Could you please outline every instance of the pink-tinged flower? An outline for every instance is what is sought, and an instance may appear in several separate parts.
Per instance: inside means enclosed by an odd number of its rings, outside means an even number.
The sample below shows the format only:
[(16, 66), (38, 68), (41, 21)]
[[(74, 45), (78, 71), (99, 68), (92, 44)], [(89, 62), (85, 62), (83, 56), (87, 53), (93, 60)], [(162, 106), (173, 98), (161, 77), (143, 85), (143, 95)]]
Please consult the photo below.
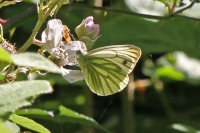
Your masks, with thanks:
[(98, 24), (94, 24), (93, 19), (93, 18), (94, 17), (90, 16), (88, 17), (84, 20), (83, 20), (81, 24), (76, 27), (75, 30), (76, 33), (79, 38), (80, 41), (84, 42), (88, 50), (90, 50), (92, 46), (93, 46), (95, 42), (98, 39), (99, 35), (98, 37), (100, 30), (100, 28)]
[(99, 34), (100, 31), (99, 26), (98, 24), (94, 24), (93, 19), (93, 18), (91, 15), (89, 18), (88, 16), (85, 20), (86, 25), (85, 26), (85, 33), (84, 34), (86, 35), (92, 32), (94, 32), (93, 35), (92, 40), (97, 38)]
[(76, 70), (71, 70), (63, 68), (63, 66), (68, 65), (72, 66), (73, 65), (77, 65), (77, 61), (76, 54), (77, 51), (87, 51), (86, 47), (84, 43), (80, 41), (72, 41), (68, 43), (62, 41), (62, 40), (64, 33), (64, 26), (63, 26), (61, 21), (57, 19), (51, 19), (47, 24), (47, 28), (43, 31), (42, 36), (42, 42), (46, 50), (51, 54), (50, 58), (60, 67), (62, 73), (61, 74), (65, 80), (66, 79), (70, 83), (85, 79), (87, 77), (82, 71)]
[(98, 37), (100, 30), (100, 28), (98, 24), (94, 24), (93, 19), (93, 18), (94, 17), (91, 16), (87, 17), (84, 21), (83, 19), (82, 23), (75, 28), (75, 32), (76, 32), (79, 38), (81, 38), (83, 36), (88, 36), (92, 39), (90, 40), (94, 40)]

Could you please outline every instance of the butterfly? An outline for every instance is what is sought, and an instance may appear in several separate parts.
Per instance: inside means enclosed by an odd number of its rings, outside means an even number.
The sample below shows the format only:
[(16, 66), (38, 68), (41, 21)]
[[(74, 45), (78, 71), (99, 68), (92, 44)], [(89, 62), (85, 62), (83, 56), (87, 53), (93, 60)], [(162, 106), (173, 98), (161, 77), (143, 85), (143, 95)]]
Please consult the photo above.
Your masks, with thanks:
[(136, 46), (127, 44), (125, 45), (115, 45), (102, 47), (92, 50), (88, 52), (82, 51), (77, 51), (77, 61), (80, 68), (82, 69), (83, 73), (87, 75), (86, 82), (92, 92), (96, 93), (97, 95), (104, 96), (111, 95), (118, 92), (122, 91), (127, 85), (129, 81), (129, 78), (128, 74), (131, 73), (140, 57), (142, 52), (140, 48)]

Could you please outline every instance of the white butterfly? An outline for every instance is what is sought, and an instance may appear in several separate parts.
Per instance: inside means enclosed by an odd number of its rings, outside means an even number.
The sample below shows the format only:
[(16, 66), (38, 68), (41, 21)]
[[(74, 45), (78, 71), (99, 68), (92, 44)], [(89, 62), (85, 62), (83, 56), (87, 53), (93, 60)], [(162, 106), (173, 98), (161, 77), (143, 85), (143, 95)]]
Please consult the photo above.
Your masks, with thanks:
[(141, 55), (141, 49), (136, 46), (132, 45), (111, 45), (113, 46), (108, 46), (95, 49), (88, 52), (82, 51), (77, 51), (77, 58), (78, 64), (82, 70), (84, 74), (88, 75), (87, 76), (86, 81), (91, 90), (92, 91), (98, 95), (103, 96), (109, 95), (113, 94), (122, 90), (127, 86), (129, 79), (128, 75), (134, 68)]

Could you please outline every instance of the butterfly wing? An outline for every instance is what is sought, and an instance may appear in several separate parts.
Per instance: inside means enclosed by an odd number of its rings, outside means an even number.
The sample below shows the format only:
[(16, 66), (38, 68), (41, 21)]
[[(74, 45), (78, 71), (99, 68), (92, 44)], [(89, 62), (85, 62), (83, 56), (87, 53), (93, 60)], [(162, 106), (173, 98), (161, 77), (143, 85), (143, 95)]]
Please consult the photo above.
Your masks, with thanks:
[(109, 46), (98, 48), (88, 52), (84, 57), (79, 60), (78, 61), (80, 67), (81, 67), (83, 72), (87, 75), (86, 81), (91, 90), (95, 93), (99, 95), (104, 96), (113, 94), (122, 90), (127, 86), (129, 79), (128, 75), (133, 69), (141, 55), (141, 49), (133, 45), (111, 45), (113, 46)]

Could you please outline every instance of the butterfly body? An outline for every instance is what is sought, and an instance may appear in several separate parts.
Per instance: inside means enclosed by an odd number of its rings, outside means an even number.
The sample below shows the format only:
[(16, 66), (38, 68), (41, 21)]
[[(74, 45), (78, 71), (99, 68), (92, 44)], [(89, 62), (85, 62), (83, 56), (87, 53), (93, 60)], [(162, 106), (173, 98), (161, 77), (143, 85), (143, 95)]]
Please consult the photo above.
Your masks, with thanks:
[(141, 55), (141, 49), (133, 45), (111, 45), (113, 46), (108, 46), (95, 49), (88, 52), (83, 52), (79, 51), (77, 52), (78, 58), (78, 64), (82, 70), (82, 72), (89, 76), (86, 78), (86, 82), (92, 91), (98, 95), (103, 96), (109, 95), (113, 94), (122, 90), (127, 86), (129, 79), (128, 75), (133, 69), (138, 60)]

